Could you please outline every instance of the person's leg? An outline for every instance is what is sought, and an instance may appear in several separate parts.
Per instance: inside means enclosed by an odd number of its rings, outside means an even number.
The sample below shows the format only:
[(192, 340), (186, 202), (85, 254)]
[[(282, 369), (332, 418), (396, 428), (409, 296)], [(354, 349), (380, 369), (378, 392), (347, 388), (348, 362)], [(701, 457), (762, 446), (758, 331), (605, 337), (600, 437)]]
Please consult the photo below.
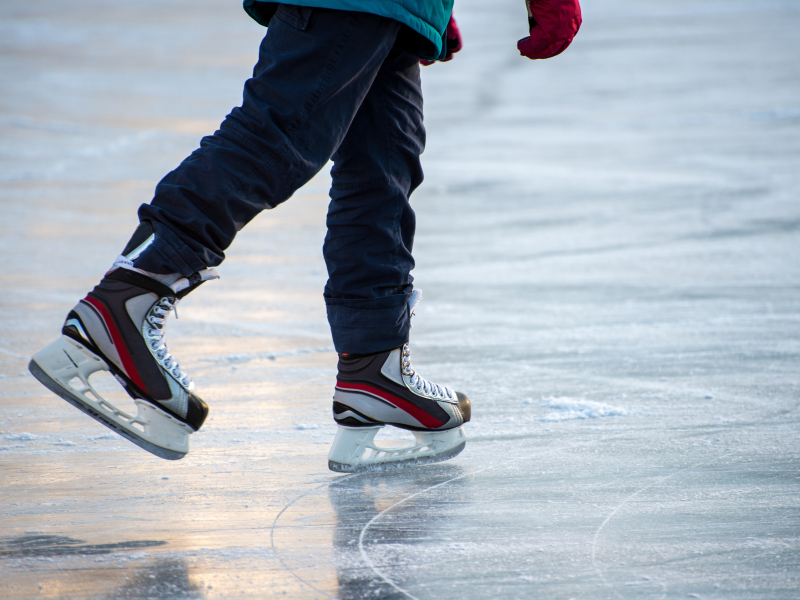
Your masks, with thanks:
[[(418, 56), (395, 47), (388, 56), (333, 159), (331, 201), (328, 213), (324, 253), (329, 273), (325, 297), (335, 347), (339, 355), (337, 379), (332, 408), (339, 430), (329, 453), (329, 467), (336, 471), (349, 472), (395, 464), (438, 462), (455, 456), (466, 446), (461, 426), (470, 419), (470, 401), (466, 396), (447, 387), (426, 381), (411, 366), (408, 343), (411, 314), (420, 292), (412, 292), (412, 249), (416, 219), (408, 198), (423, 180), (419, 157), (425, 144)], [(386, 448), (374, 442), (375, 433), (386, 424), (414, 431), (417, 439), (411, 446)]]
[(235, 235), (258, 213), (282, 203), (326, 164), (345, 136), (353, 118), (390, 50), (401, 26), (398, 22), (366, 13), (284, 6), (279, 8), (260, 47), (260, 56), (251, 79), (245, 83), (242, 105), (228, 115), (218, 131), (200, 141), (202, 146), (158, 184), (153, 201), (139, 209), (140, 221), (152, 223), (157, 241), (136, 264), (149, 273), (177, 272), (187, 276), (202, 269), (219, 265)]
[(419, 157), (426, 145), (418, 56), (395, 47), (387, 57), (340, 146), (333, 157), (331, 200), (327, 218), (328, 229), (323, 248), (329, 275), (324, 294), (335, 347), (339, 353), (365, 354), (397, 347), (408, 341), (410, 314), (407, 305), (412, 289), (414, 259), (411, 255), (415, 229), (415, 215), (408, 198), (422, 181), (423, 175)]

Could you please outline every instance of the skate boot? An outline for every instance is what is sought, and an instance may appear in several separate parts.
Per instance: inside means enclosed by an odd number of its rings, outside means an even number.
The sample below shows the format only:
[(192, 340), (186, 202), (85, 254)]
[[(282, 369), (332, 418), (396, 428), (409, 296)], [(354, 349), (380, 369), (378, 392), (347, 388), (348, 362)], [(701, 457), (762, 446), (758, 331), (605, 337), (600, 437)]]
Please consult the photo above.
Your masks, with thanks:
[[(208, 406), (193, 393), (194, 385), (190, 377), (184, 373), (166, 348), (164, 327), (167, 317), (183, 297), (206, 280), (219, 278), (213, 269), (206, 269), (190, 277), (149, 275), (134, 267), (133, 252), (118, 258), (113, 267), (96, 287), (70, 311), (62, 330), (62, 337), (35, 355), (28, 366), (31, 373), (49, 389), (82, 411), (144, 449), (162, 458), (173, 460), (182, 458), (189, 451), (189, 435), (200, 428), (208, 413)], [(135, 416), (124, 412), (102, 397), (88, 379), (98, 371), (110, 371), (133, 399), (139, 413)]]
[[(460, 453), (465, 446), (466, 439), (461, 426), (471, 418), (470, 400), (466, 396), (447, 387), (426, 381), (416, 373), (411, 364), (408, 343), (400, 347), (367, 356), (339, 355), (337, 380), (333, 402), (333, 414), (339, 428), (328, 458), (329, 469), (339, 472), (354, 472), (444, 461)], [(403, 447), (380, 447), (373, 441), (376, 434), (385, 424), (412, 431), (416, 443)]]

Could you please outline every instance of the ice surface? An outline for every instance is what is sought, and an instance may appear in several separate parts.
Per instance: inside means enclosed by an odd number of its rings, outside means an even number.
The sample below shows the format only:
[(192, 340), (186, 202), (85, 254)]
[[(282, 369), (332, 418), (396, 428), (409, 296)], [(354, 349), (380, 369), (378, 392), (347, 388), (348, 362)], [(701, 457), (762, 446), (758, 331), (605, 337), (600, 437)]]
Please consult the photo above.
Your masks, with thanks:
[(586, 1), (583, 29), (565, 55), (535, 64), (518, 57), (514, 46), (526, 26), (523, 2), (459, 0), (456, 7), (466, 46), (454, 61), (424, 69), (427, 126), (426, 181), (413, 198), (418, 217), (416, 282), (426, 292), (412, 328), (414, 365), (423, 376), (467, 392), (474, 401), (466, 451), (450, 462), (378, 475), (334, 475), (325, 466), (335, 429), (329, 414), (335, 363), (321, 295), (326, 275), (321, 255), (328, 180), (323, 173), (286, 204), (250, 224), (231, 248), (217, 280), (186, 299), (168, 334), (170, 347), (212, 408), (186, 459), (172, 464), (142, 452), (50, 394), (27, 374), (27, 359), (56, 336), (67, 310), (97, 281), (135, 229), (137, 205), (148, 201), (154, 187), (239, 101), (263, 32), (234, 2), (81, 0), (67, 3), (9, 0), (0, 4), (0, 315), (0, 598), (719, 598), (797, 598), (800, 588), (800, 201), (800, 9), (786, 0)]

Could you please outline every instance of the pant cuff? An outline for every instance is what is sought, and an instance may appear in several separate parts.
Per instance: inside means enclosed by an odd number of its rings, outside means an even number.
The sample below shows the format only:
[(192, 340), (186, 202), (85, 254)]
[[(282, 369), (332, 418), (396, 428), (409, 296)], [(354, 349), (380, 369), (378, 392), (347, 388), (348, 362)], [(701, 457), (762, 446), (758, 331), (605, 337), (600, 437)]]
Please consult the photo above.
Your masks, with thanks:
[(359, 299), (325, 298), (328, 318), (336, 351), (340, 353), (357, 354), (368, 354), (401, 346), (409, 341), (410, 317), (408, 306), (409, 293), (370, 299)]

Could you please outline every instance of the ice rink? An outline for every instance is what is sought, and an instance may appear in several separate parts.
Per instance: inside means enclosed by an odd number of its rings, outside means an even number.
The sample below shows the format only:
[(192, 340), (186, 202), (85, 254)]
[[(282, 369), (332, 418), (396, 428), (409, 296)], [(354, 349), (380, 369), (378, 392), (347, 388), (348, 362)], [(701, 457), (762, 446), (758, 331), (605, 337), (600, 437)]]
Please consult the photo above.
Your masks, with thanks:
[(793, 0), (586, 0), (582, 31), (564, 55), (535, 63), (519, 57), (514, 44), (527, 32), (523, 0), (458, 0), (455, 7), (466, 45), (454, 61), (423, 69), (428, 147), (423, 157), (427, 180), (412, 198), (418, 219), (416, 285), (426, 293), (411, 330), (414, 365), (422, 375), (468, 393), (474, 403), (466, 450), (450, 462), (378, 474), (340, 476), (327, 470), (327, 453), (336, 429), (330, 414), (336, 363), (321, 294), (327, 276), (321, 254), (329, 177), (323, 172), (285, 204), (253, 221), (238, 237), (215, 280), (187, 298), (169, 327), (169, 346), (212, 409), (184, 461), (162, 461), (128, 443), (47, 391), (26, 371), (29, 357), (57, 337), (67, 311), (97, 282), (133, 233), (138, 205), (151, 199), (153, 189), (239, 101), (265, 31), (245, 15), (238, 1), (180, 0), (43, 2), (39, 0), (6, 0), (0, 4), (0, 478), (0, 597), (72, 599), (634, 599), (643, 598), (792, 599), (800, 597), (800, 3)]

